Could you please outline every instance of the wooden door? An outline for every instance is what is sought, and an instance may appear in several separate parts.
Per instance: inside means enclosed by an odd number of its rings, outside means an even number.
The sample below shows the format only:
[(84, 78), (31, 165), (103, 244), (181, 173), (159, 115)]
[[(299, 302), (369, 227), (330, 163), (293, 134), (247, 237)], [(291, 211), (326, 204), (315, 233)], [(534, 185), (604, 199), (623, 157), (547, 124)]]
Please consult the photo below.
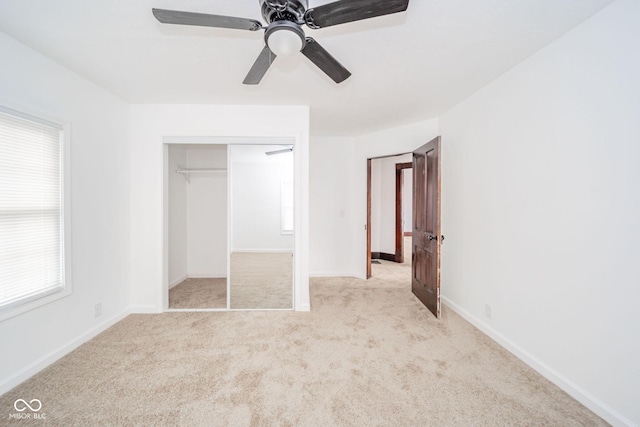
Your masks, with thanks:
[(418, 298), (438, 319), (441, 315), (440, 298), (440, 252), (441, 236), (440, 213), (440, 190), (441, 186), (440, 171), (440, 137), (438, 137), (413, 152), (413, 223), (412, 246), (412, 291)]

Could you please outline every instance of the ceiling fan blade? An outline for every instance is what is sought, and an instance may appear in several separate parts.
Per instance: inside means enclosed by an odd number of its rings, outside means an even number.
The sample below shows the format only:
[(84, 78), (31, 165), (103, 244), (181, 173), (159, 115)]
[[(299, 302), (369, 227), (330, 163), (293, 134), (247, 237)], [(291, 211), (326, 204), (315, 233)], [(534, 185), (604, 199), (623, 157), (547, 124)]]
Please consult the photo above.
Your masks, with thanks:
[(242, 84), (251, 85), (258, 85), (268, 70), (270, 66), (276, 58), (276, 56), (266, 45), (259, 55)]
[(313, 8), (308, 9), (305, 15), (305, 21), (310, 28), (322, 28), (336, 25), (400, 12), (405, 11), (408, 6), (409, 0), (342, 0)]
[(255, 31), (262, 29), (262, 25), (259, 21), (250, 19), (208, 14), (189, 12), (160, 9), (153, 8), (152, 11), (157, 20), (162, 23), (211, 27), (237, 29)]
[(305, 46), (301, 52), (327, 75), (337, 83), (340, 83), (348, 78), (352, 74), (343, 66), (318, 43), (312, 37), (307, 37)]

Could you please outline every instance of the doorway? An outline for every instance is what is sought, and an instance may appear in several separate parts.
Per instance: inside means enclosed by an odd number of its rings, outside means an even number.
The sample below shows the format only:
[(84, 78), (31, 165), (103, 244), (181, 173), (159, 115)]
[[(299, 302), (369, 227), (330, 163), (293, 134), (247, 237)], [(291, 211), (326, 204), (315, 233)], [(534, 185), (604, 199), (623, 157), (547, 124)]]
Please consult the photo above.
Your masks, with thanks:
[[(379, 259), (398, 263), (402, 263), (410, 255), (404, 244), (405, 232), (411, 240), (411, 275), (410, 282), (412, 291), (421, 302), (439, 319), (441, 314), (440, 297), (440, 267), (441, 245), (444, 238), (441, 234), (440, 207), (441, 203), (440, 136), (408, 154), (367, 159), (367, 255), (366, 278), (371, 278), (373, 274), (372, 263)], [(405, 174), (411, 169), (411, 232), (406, 226), (406, 217), (403, 213), (403, 193), (410, 191), (405, 189)], [(393, 216), (393, 238), (389, 238), (388, 221)], [(393, 204), (389, 203), (389, 184), (393, 184)], [(388, 177), (389, 165), (393, 161), (393, 178)], [(394, 244), (393, 252), (389, 249), (391, 240)], [(376, 249), (381, 247), (382, 251), (377, 253)], [(388, 213), (393, 208), (393, 214)]]
[[(402, 264), (405, 260), (404, 238), (405, 228), (410, 232), (410, 223), (406, 223), (407, 212), (411, 213), (412, 182), (410, 174), (404, 172), (411, 169), (412, 153), (401, 154), (367, 159), (367, 278), (372, 277), (373, 271), (370, 265), (384, 261)], [(404, 179), (408, 174), (408, 180)]]

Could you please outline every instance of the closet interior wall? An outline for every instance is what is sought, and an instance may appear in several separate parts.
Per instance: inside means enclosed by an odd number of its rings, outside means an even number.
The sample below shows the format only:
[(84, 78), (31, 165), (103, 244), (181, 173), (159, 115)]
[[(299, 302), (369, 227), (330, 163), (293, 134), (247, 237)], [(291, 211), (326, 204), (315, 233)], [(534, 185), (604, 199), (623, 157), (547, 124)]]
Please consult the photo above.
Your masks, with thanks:
[[(203, 145), (177, 144), (169, 147), (169, 288), (173, 287), (187, 278), (227, 278), (227, 177), (226, 173), (227, 151), (226, 145)], [(175, 172), (179, 170), (211, 170), (211, 172), (186, 174)]]

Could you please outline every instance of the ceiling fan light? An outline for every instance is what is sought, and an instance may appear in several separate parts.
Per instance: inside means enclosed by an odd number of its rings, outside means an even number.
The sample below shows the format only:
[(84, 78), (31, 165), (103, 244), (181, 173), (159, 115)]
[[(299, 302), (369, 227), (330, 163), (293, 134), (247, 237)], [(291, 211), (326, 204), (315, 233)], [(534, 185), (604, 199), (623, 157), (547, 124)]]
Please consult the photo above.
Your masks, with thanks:
[(290, 56), (301, 51), (303, 49), (305, 42), (305, 37), (304, 33), (300, 27), (293, 23), (285, 21), (279, 21), (272, 24), (267, 30), (265, 34), (265, 41), (270, 50), (277, 56)]
[(272, 52), (278, 56), (289, 56), (300, 51), (302, 48), (302, 41), (299, 36), (291, 31), (285, 30), (275, 32), (269, 37), (268, 44)]

